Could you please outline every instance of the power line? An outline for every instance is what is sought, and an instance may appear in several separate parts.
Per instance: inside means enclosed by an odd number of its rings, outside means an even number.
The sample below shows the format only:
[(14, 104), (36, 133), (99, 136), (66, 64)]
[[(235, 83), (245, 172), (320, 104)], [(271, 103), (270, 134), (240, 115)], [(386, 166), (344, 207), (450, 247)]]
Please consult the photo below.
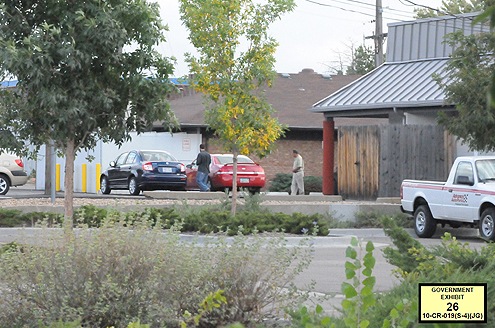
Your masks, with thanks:
[(312, 3), (318, 5), (327, 7), (331, 7), (339, 9), (346, 11), (357, 13), (368, 16), (375, 17), (375, 15), (370, 14), (354, 10), (350, 9), (346, 9), (341, 7), (335, 6), (333, 5), (320, 3), (312, 0), (304, 0), (310, 3)]
[(459, 17), (455, 14), (454, 14), (438, 9), (429, 6), (418, 4), (410, 0), (403, 0), (405, 1), (412, 4), (412, 5), (420, 7), (431, 10), (440, 14), (446, 15), (448, 16)]
[[(304, 0), (304, 1), (321, 6), (328, 7), (336, 8), (345, 11), (352, 12), (364, 15), (371, 17), (375, 17), (376, 15), (375, 14), (371, 14), (356, 10), (350, 9), (345, 8), (330, 4), (323, 3), (312, 0)], [(392, 13), (390, 13), (390, 14), (404, 17), (411, 18), (413, 17)], [(399, 18), (387, 17), (383, 17), (390, 20), (399, 20)], [(371, 6), (374, 8), (375, 6), (376, 5), (366, 4)], [(340, 1), (334, 0), (334, 2), (338, 2)], [(353, 2), (358, 2), (357, 0), (355, 1), (350, 1)], [(344, 2), (339, 2), (342, 3)]]

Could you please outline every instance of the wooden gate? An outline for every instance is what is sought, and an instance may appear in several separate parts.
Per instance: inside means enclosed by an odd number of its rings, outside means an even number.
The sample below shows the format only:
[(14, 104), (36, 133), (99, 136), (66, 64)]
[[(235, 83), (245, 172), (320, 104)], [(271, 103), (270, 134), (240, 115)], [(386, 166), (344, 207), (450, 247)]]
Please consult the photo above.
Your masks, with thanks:
[(455, 140), (441, 126), (431, 125), (383, 125), (381, 126), (368, 126), (340, 127), (338, 134), (337, 158), (338, 192), (345, 199), (368, 200), (374, 200), (378, 197), (400, 197), (400, 186), (403, 179), (416, 179), (445, 181), (452, 163), (455, 158)]
[(380, 131), (378, 126), (359, 126), (355, 127), (343, 127), (339, 128), (337, 153), (337, 164), (338, 184), (339, 194), (345, 199), (355, 199), (360, 200), (375, 199), (378, 195), (379, 173), (380, 143)]

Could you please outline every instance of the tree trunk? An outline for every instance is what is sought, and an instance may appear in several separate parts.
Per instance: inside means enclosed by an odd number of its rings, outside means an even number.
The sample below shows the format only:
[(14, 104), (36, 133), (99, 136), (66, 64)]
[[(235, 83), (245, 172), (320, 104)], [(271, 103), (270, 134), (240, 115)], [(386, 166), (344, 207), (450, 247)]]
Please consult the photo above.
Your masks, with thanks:
[(237, 169), (238, 171), (237, 158), (238, 154), (237, 150), (233, 150), (233, 170), (232, 191), (232, 198), (231, 211), (231, 215), (234, 216), (236, 215), (237, 199), (238, 194), (237, 191)]
[(73, 140), (70, 140), (67, 145), (65, 160), (64, 196), (64, 210), (65, 214), (64, 223), (64, 227), (71, 230), (73, 227), (73, 212), (74, 214), (73, 205), (74, 183), (74, 173), (75, 151), (75, 144)]

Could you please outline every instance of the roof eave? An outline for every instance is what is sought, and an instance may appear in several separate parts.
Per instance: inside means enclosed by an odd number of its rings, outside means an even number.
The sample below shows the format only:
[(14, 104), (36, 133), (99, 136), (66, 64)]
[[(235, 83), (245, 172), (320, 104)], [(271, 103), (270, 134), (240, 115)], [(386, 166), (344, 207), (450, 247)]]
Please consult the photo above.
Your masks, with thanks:
[(391, 110), (401, 108), (433, 107), (451, 106), (450, 104), (446, 104), (442, 98), (441, 100), (431, 101), (423, 101), (397, 102), (368, 104), (359, 105), (359, 104), (346, 105), (326, 106), (314, 107), (309, 110), (315, 113), (339, 112), (346, 111), (356, 111), (374, 109), (382, 109)]

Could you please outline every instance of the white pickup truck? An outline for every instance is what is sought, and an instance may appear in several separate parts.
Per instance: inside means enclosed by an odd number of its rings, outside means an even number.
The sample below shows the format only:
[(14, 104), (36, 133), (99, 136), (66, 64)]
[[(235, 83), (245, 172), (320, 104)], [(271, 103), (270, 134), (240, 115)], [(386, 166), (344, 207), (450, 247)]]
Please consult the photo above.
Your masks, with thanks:
[(480, 236), (484, 239), (490, 241), (495, 241), (495, 156), (468, 156), (456, 158), (446, 182), (411, 180), (404, 180), (401, 185), (401, 210), (413, 216), (415, 223), (415, 231), (418, 237), (429, 238), (434, 234), (438, 224), (448, 224), (453, 227), (468, 226), (479, 229)]

